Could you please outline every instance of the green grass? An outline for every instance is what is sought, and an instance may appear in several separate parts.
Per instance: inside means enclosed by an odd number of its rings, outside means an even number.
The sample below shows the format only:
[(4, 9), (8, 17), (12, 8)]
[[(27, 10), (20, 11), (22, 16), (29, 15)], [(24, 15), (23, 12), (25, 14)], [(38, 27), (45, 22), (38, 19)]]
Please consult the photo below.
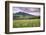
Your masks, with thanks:
[(27, 19), (29, 20), (13, 20), (13, 28), (21, 28), (32, 27), (39, 27), (40, 25), (40, 19), (29, 19), (31, 20)]

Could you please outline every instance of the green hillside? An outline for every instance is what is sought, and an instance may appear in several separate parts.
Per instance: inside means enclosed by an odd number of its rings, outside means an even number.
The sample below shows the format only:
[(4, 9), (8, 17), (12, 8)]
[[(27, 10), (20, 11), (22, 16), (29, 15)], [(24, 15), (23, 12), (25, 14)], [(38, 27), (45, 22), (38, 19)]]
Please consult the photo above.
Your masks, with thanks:
[(36, 16), (29, 14), (22, 12), (17, 12), (19, 13), (14, 13), (13, 16), (13, 28), (22, 28), (33, 27), (40, 27), (40, 16)]
[(14, 20), (13, 23), (13, 28), (22, 28), (33, 27), (40, 27), (40, 19), (29, 19), (31, 20), (27, 19), (29, 20)]

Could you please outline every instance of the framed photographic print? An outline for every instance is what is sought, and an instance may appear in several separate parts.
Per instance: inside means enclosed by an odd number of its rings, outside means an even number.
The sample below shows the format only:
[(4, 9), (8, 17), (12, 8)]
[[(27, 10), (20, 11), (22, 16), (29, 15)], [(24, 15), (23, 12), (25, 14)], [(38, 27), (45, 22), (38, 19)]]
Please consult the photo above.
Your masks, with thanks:
[(44, 32), (45, 30), (45, 3), (41, 3), (31, 2), (26, 2), (14, 1), (5, 1), (5, 33), (8, 34), (23, 33), (36, 32)]

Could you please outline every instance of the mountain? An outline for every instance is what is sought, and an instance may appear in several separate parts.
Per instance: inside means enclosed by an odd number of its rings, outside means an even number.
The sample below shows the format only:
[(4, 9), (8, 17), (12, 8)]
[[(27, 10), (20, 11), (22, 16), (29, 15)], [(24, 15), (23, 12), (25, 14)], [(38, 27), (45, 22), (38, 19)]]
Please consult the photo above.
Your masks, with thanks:
[(36, 16), (29, 14), (22, 12), (17, 12), (19, 13), (14, 13), (13, 15), (13, 19), (30, 19), (35, 18), (39, 18), (39, 16)]
[(17, 15), (29, 16), (33, 16), (35, 15), (31, 15), (23, 12), (20, 12), (12, 14), (16, 16)]

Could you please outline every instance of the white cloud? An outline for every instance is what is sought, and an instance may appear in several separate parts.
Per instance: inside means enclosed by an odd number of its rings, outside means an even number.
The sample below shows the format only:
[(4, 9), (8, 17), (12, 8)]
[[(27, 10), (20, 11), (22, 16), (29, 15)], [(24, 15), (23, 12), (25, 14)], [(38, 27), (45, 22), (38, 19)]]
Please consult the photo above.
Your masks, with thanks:
[(32, 9), (28, 8), (29, 9), (24, 8), (16, 7), (18, 8), (13, 8), (13, 13), (23, 12), (26, 13), (37, 16), (40, 16), (40, 12), (38, 11), (41, 9), (37, 8), (30, 8)]

